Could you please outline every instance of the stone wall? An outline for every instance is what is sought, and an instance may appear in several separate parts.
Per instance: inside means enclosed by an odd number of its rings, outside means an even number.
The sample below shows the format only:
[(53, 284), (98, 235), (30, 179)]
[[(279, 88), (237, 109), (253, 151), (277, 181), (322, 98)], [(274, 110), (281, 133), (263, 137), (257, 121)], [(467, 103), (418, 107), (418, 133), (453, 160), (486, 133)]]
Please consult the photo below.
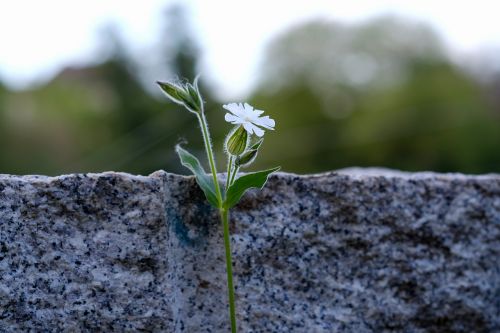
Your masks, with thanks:
[[(231, 213), (232, 239), (238, 322), (242, 332), (500, 332), (500, 175), (467, 176), (456, 174), (406, 173), (378, 170), (352, 169), (306, 177), (283, 173), (272, 176), (264, 191), (250, 191)], [(99, 174), (81, 174), (56, 177), (0, 175), (0, 332), (228, 332), (228, 321), (224, 253), (221, 228), (216, 211), (209, 206), (192, 178), (157, 172), (147, 177), (110, 172)]]

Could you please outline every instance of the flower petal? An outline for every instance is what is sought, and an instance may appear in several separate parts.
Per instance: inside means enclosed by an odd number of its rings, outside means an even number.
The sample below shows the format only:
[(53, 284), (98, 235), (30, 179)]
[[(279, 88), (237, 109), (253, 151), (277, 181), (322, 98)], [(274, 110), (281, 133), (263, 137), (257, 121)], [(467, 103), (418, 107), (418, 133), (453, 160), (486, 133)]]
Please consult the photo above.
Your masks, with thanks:
[(241, 103), (231, 103), (223, 105), (223, 108), (227, 110), (237, 116), (242, 116), (243, 112), (243, 108), (241, 105)]
[(261, 117), (254, 120), (253, 121), (254, 124), (265, 128), (270, 130), (274, 130), (275, 125), (275, 121), (268, 116), (264, 116), (266, 117)]
[(253, 129), (255, 133), (258, 137), (262, 137), (264, 134), (264, 130), (263, 130), (258, 127), (254, 125), (253, 128)]
[(243, 106), (245, 107), (243, 108), (247, 111), (251, 111), (250, 112), (254, 110), (254, 108), (252, 106), (245, 102)]
[(250, 105), (248, 103), (244, 103), (243, 111), (246, 117), (250, 118), (251, 119), (257, 118), (259, 115), (263, 113), (263, 111), (259, 110), (254, 110), (254, 108)]
[(243, 122), (243, 126), (248, 133), (251, 134), (253, 133), (258, 136), (261, 137), (264, 135), (264, 131), (258, 127), (253, 124), (249, 122), (245, 122), (244, 124)]
[(264, 112), (263, 110), (254, 109), (252, 106), (245, 102), (246, 103), (231, 103), (223, 105), (223, 108), (229, 111), (231, 114), (225, 114), (225, 120), (233, 124), (242, 124), (247, 132), (250, 134), (254, 134), (261, 137), (265, 134), (263, 129), (274, 130), (275, 125), (275, 121), (268, 116), (260, 117)]
[(233, 115), (229, 113), (226, 113), (225, 116), (225, 120), (233, 124), (240, 124), (246, 121), (237, 116)]
[(249, 122), (244, 122), (246, 123), (242, 123), (242, 124), (244, 128), (248, 133), (248, 134), (252, 134), (253, 132), (253, 127), (255, 127), (254, 125)]

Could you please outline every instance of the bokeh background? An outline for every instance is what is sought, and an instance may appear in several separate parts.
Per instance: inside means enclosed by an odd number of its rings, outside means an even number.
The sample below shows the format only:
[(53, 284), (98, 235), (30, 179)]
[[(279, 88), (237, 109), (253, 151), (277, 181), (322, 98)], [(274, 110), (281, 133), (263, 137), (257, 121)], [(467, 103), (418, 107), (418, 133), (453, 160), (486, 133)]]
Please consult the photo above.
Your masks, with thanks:
[(223, 103), (245, 101), (266, 112), (278, 122), (276, 131), (268, 133), (254, 168), (281, 165), (286, 172), (311, 173), (353, 166), (378, 166), (412, 171), (419, 170), (473, 173), (500, 172), (500, 27), (493, 2), (369, 1), (296, 1), (291, 3), (280, 1), (139, 1), (132, 4), (111, 0), (95, 1), (0, 1), (0, 173), (53, 175), (76, 172), (123, 171), (147, 175), (159, 169), (185, 174), (172, 149), (177, 142), (186, 140), (190, 151), (204, 157), (196, 119), (176, 105), (169, 103), (156, 86), (154, 81), (185, 77), (191, 79), (201, 72), (201, 86), (220, 167), (225, 163), (221, 150), (224, 135), (231, 128), (224, 121)]

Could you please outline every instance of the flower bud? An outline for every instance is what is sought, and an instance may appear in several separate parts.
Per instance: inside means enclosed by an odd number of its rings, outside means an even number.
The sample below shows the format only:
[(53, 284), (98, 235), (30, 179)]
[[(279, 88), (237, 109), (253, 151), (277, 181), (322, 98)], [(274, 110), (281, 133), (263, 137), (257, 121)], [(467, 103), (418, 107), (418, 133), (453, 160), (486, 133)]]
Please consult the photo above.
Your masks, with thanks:
[(237, 167), (245, 167), (251, 164), (255, 159), (257, 155), (258, 151), (257, 149), (253, 150), (249, 150), (240, 156), (237, 157), (235, 163)]
[(190, 84), (187, 84), (183, 86), (183, 90), (179, 92), (179, 95), (185, 107), (190, 111), (195, 112), (200, 112), (201, 110), (200, 105), (201, 104), (197, 103), (198, 98), (194, 99), (193, 98), (189, 90), (190, 90)]
[(237, 167), (245, 167), (250, 165), (255, 159), (258, 153), (258, 150), (262, 144), (264, 140), (263, 137), (256, 142), (250, 146), (248, 150), (241, 155), (237, 157), (235, 163)]
[(201, 111), (203, 102), (201, 98), (201, 96), (197, 88), (197, 87), (194, 86), (190, 84), (187, 84), (187, 89), (189, 93), (190, 98), (192, 102), (196, 109), (196, 110)]
[(262, 144), (264, 140), (264, 138), (260, 138), (259, 140), (252, 145), (249, 149), (252, 150), (258, 150)]
[(183, 102), (181, 98), (179, 93), (182, 91), (182, 87), (179, 86), (175, 84), (169, 82), (165, 82), (157, 81), (157, 83), (165, 94), (166, 94), (169, 99), (178, 104), (183, 104)]
[(193, 85), (189, 83), (181, 84), (176, 84), (168, 82), (156, 82), (169, 99), (178, 104), (184, 105), (188, 110), (192, 112), (197, 113), (202, 111), (202, 104), (203, 102), (201, 96), (197, 87), (197, 78)]
[(228, 134), (225, 144), (226, 149), (228, 153), (232, 155), (237, 156), (241, 155), (246, 149), (248, 144), (248, 134), (246, 130), (245, 130), (243, 126), (240, 126)]

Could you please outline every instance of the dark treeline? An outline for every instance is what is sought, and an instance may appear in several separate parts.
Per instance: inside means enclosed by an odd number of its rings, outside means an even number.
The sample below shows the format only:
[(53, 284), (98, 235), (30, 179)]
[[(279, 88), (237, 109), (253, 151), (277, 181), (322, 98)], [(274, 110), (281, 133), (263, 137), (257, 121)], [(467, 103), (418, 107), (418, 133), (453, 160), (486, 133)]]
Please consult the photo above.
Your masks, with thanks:
[[(260, 81), (247, 101), (276, 119), (277, 130), (267, 135), (257, 167), (281, 164), (286, 171), (315, 172), (351, 166), (381, 166), (406, 170), (427, 170), (474, 173), (500, 172), (500, 77), (498, 73), (483, 80), (451, 61), (443, 44), (432, 30), (423, 25), (392, 18), (382, 18), (354, 26), (347, 26), (325, 21), (298, 26), (275, 38), (268, 47), (260, 69)], [(111, 29), (105, 36), (109, 54), (108, 59), (98, 65), (65, 69), (49, 82), (25, 91), (12, 91), (0, 83), (0, 173), (32, 174), (36, 173), (52, 175), (73, 172), (94, 172), (110, 170), (147, 174), (159, 169), (182, 173), (172, 147), (180, 140), (188, 140), (191, 151), (202, 157), (202, 144), (195, 118), (154, 92), (154, 81), (143, 74), (145, 59), (130, 56), (127, 47)], [(165, 32), (155, 49), (154, 68), (161, 80), (166, 76), (192, 78), (197, 74), (200, 51), (194, 36), (190, 34), (185, 12), (174, 7), (165, 14)], [(201, 85), (207, 104), (207, 115), (218, 149), (229, 126), (223, 120), (223, 111), (210, 86)]]

